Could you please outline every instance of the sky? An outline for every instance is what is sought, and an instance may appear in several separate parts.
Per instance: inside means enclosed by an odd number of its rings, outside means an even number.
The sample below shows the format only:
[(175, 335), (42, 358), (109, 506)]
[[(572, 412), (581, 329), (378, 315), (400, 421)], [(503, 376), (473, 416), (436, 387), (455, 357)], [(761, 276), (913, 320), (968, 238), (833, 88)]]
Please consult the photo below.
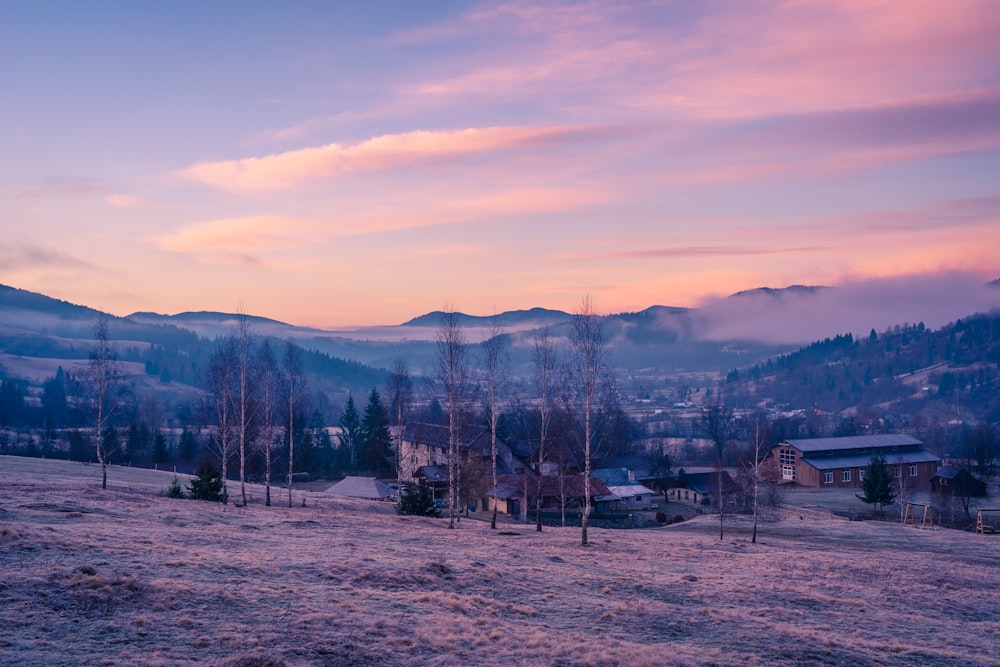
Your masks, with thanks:
[[(0, 11), (0, 282), (122, 315), (133, 312), (242, 311), (302, 325), (328, 328), (399, 323), (432, 310), (451, 309), (478, 315), (535, 307), (575, 310), (587, 295), (599, 312), (637, 311), (652, 305), (697, 306), (741, 290), (792, 285), (849, 285), (861, 295), (867, 283), (925, 286), (941, 275), (946, 286), (1000, 278), (1000, 5), (994, 0), (803, 0), (571, 2), (4, 2)], [(953, 295), (944, 287), (927, 293), (948, 303)]]

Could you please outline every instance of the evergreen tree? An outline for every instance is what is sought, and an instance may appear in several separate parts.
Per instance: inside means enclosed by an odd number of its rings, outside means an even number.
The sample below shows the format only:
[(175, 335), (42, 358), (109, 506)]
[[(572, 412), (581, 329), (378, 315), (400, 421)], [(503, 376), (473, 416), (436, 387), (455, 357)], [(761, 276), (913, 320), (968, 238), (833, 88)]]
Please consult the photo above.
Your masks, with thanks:
[(353, 396), (349, 395), (339, 422), (342, 431), (338, 434), (339, 448), (346, 453), (347, 465), (350, 470), (357, 470), (358, 449), (360, 444), (361, 420), (354, 401)]
[(59, 428), (68, 422), (69, 414), (66, 385), (66, 376), (61, 366), (59, 366), (55, 376), (44, 383), (41, 400), (45, 422), (53, 428)]
[(195, 435), (185, 426), (180, 436), (178, 446), (178, 459), (182, 461), (189, 462), (195, 460), (198, 454), (199, 446)]
[(314, 458), (314, 445), (312, 431), (308, 429), (304, 429), (299, 440), (297, 451), (297, 455), (294, 464), (295, 472), (309, 473), (312, 476), (315, 472), (313, 468)]
[(894, 503), (896, 494), (893, 488), (893, 479), (885, 458), (878, 455), (872, 455), (870, 462), (864, 469), (862, 474), (861, 485), (862, 495), (856, 496), (866, 503), (874, 505), (879, 512), (886, 506)]
[(165, 435), (161, 432), (157, 430), (154, 440), (152, 455), (153, 462), (158, 464), (167, 462), (170, 458), (170, 448)]
[(403, 515), (440, 517), (441, 513), (435, 504), (432, 490), (423, 479), (417, 484), (410, 482), (404, 482), (400, 489), (400, 497), (398, 509), (398, 514)]
[(184, 498), (183, 490), (180, 484), (179, 478), (175, 475), (173, 479), (170, 487), (168, 488), (167, 495), (168, 498), (179, 499)]
[(206, 458), (199, 465), (195, 472), (196, 478), (189, 482), (189, 494), (192, 499), (220, 502), (222, 498), (223, 483), (220, 471), (210, 459)]
[(368, 403), (365, 408), (361, 426), (361, 452), (360, 463), (364, 469), (372, 471), (383, 471), (388, 468), (392, 457), (392, 441), (389, 429), (389, 418), (377, 388), (373, 388), (370, 394)]

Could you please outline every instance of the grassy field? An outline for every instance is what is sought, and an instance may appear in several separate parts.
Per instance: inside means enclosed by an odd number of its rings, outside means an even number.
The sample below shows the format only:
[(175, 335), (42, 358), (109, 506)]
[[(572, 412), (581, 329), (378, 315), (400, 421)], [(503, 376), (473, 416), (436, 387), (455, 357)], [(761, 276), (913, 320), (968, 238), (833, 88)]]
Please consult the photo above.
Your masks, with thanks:
[(791, 512), (762, 526), (758, 544), (750, 544), (746, 521), (730, 520), (725, 541), (719, 541), (717, 517), (707, 516), (664, 528), (624, 531), (592, 530), (590, 547), (579, 546), (579, 530), (506, 525), (493, 532), (485, 522), (463, 520), (453, 531), (441, 520), (395, 516), (392, 505), (335, 498), (313, 491), (295, 492), (294, 506), (263, 507), (259, 488), (253, 487), (254, 502), (243, 508), (164, 498), (172, 473), (112, 468), (107, 490), (101, 490), (98, 466), (0, 456), (0, 664), (25, 665), (529, 665), (996, 665), (1000, 650), (1000, 617), (995, 590), (1000, 579), (1000, 538), (939, 529), (923, 530), (883, 522), (855, 522)]

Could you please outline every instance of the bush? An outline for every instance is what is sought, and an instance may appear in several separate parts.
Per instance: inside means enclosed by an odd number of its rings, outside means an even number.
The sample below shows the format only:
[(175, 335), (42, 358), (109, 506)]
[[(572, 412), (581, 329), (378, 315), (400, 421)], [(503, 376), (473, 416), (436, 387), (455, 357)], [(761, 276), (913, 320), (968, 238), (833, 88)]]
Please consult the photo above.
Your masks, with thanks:
[(167, 498), (184, 498), (184, 494), (179, 480), (177, 476), (175, 475), (171, 484), (167, 492)]
[(675, 515), (673, 519), (673, 523), (680, 523), (684, 521), (684, 517), (682, 515), (678, 514), (676, 515)]
[(432, 489), (422, 480), (417, 485), (410, 482), (404, 482), (400, 489), (400, 498), (397, 510), (398, 514), (403, 515), (440, 517), (441, 513), (435, 505)]
[(662, 524), (664, 524), (668, 521), (665, 512), (661, 511), (657, 511), (655, 516), (657, 521)]
[(204, 459), (195, 472), (196, 478), (189, 483), (190, 497), (194, 499), (218, 502), (222, 500), (223, 481), (219, 470), (211, 460)]

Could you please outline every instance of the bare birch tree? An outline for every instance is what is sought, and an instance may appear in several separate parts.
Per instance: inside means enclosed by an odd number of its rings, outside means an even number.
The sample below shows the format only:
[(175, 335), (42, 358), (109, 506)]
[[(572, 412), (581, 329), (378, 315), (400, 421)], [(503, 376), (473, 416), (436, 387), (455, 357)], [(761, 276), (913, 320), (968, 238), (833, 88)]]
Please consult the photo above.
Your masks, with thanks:
[(246, 469), (247, 453), (251, 444), (257, 407), (255, 392), (256, 385), (252, 376), (254, 372), (253, 335), (249, 319), (241, 307), (237, 317), (237, 330), (235, 335), (236, 363), (236, 387), (232, 395), (239, 451), (241, 506), (247, 505), (246, 486)]
[(259, 369), (260, 417), (261, 436), (259, 440), (259, 446), (263, 451), (265, 466), (265, 505), (271, 507), (272, 450), (275, 403), (276, 382), (278, 370), (273, 351), (269, 341), (264, 340), (260, 348), (259, 357)]
[(295, 412), (297, 406), (305, 389), (305, 378), (302, 363), (302, 351), (300, 347), (291, 341), (287, 341), (283, 361), (283, 387), (287, 401), (288, 413), (287, 430), (289, 451), (287, 484), (288, 488), (288, 506), (292, 508), (292, 494), (294, 470), (294, 434)]
[(732, 410), (722, 403), (721, 391), (717, 403), (703, 408), (701, 416), (701, 426), (707, 438), (713, 442), (716, 450), (716, 458), (720, 527), (720, 541), (724, 538), (724, 495), (723, 478), (725, 454), (730, 444), (737, 433), (737, 424), (734, 418)]
[(543, 467), (546, 461), (549, 430), (554, 408), (555, 379), (558, 366), (557, 351), (549, 327), (545, 326), (535, 333), (532, 357), (535, 387), (538, 397), (539, 423), (537, 459), (536, 526), (536, 532), (542, 532), (542, 491), (544, 476)]
[(95, 342), (90, 354), (89, 364), (84, 374), (84, 386), (86, 394), (86, 401), (94, 428), (95, 448), (97, 458), (102, 470), (102, 489), (107, 489), (107, 471), (114, 448), (105, 442), (105, 432), (118, 405), (123, 389), (123, 373), (114, 348), (110, 341), (108, 328), (109, 318), (105, 312), (98, 312), (93, 331)]
[(469, 383), (469, 366), (465, 338), (456, 312), (447, 308), (443, 313), (437, 333), (436, 367), (438, 380), (445, 394), (447, 404), (449, 441), (448, 458), (449, 484), (449, 528), (454, 528), (458, 500), (459, 450), (463, 412), (468, 395)]
[(503, 328), (499, 316), (495, 316), (489, 321), (488, 337), (483, 343), (483, 369), (485, 373), (485, 411), (490, 431), (491, 444), (492, 508), (491, 529), (496, 529), (497, 511), (496, 492), (498, 484), (497, 459), (497, 434), (498, 420), (503, 411), (503, 401), (509, 365)]
[(407, 364), (404, 359), (396, 359), (389, 373), (387, 392), (390, 404), (389, 406), (393, 424), (394, 455), (396, 472), (397, 484), (400, 480), (403, 463), (401, 459), (402, 451), (403, 429), (412, 398), (412, 381)]
[(231, 454), (230, 450), (235, 420), (232, 412), (237, 360), (238, 355), (234, 339), (230, 337), (221, 341), (212, 353), (204, 380), (209, 409), (215, 422), (217, 431), (214, 447), (216, 455), (220, 458), (220, 470), (222, 482), (222, 499), (224, 505), (228, 503), (227, 481), (228, 477), (228, 462)]
[(600, 316), (596, 313), (589, 294), (583, 300), (573, 319), (571, 334), (571, 342), (574, 353), (572, 373), (575, 377), (575, 388), (578, 393), (578, 407), (583, 428), (584, 480), (584, 504), (581, 517), (581, 542), (585, 547), (588, 543), (587, 530), (591, 501), (591, 492), (590, 479), (592, 459), (592, 450), (594, 443), (598, 394), (605, 372), (606, 343), (604, 339)]
[(752, 544), (756, 542), (761, 503), (760, 496), (760, 489), (762, 481), (761, 463), (766, 453), (766, 447), (770, 431), (770, 427), (766, 413), (760, 412), (754, 412), (750, 417), (745, 431), (749, 441), (752, 459), (747, 465), (752, 497), (752, 511), (753, 515)]

